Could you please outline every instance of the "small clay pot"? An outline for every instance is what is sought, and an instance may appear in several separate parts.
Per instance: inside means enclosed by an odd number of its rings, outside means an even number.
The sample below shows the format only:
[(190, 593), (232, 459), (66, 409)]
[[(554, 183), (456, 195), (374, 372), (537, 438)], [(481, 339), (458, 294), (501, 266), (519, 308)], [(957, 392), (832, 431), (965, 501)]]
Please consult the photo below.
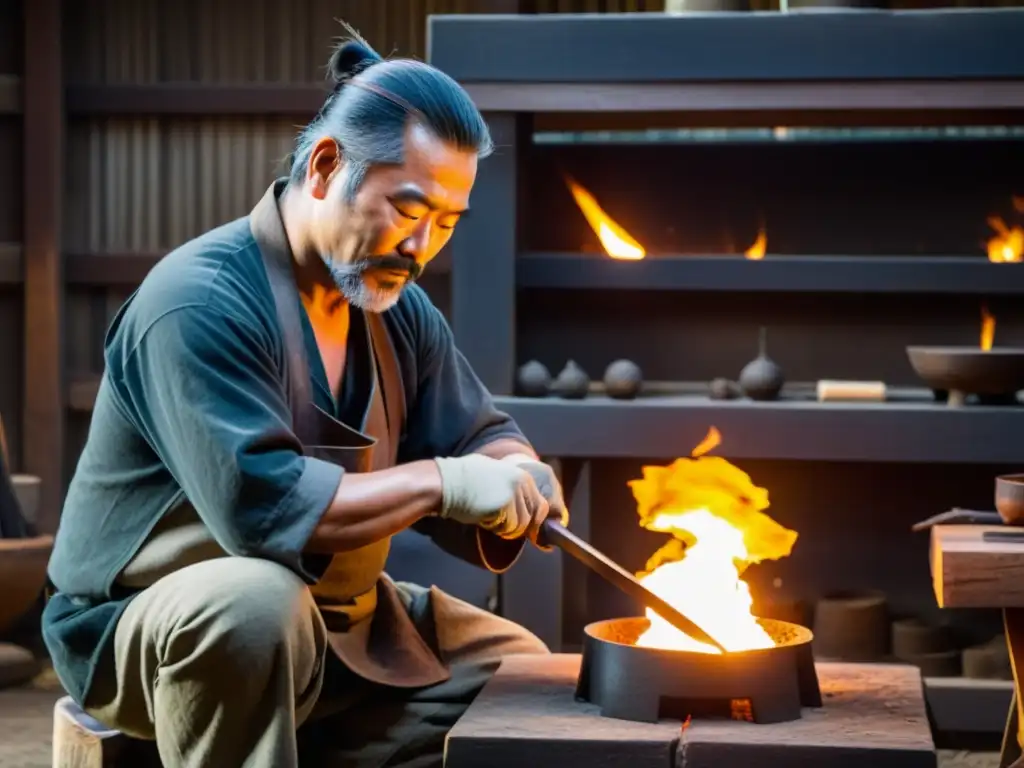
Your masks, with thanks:
[(0, 539), (0, 635), (6, 631), (32, 607), (42, 593), (45, 584), (47, 568), (54, 537), (47, 535), (20, 539)]
[(569, 360), (553, 383), (551, 388), (554, 393), (565, 399), (584, 399), (588, 394), (590, 380), (585, 371), (573, 360)]
[(527, 397), (543, 397), (548, 396), (552, 382), (551, 375), (545, 366), (537, 361), (530, 361), (519, 367), (517, 373), (516, 382), (520, 395)]
[(1012, 666), (1009, 653), (1004, 639), (1000, 636), (989, 642), (964, 649), (962, 653), (962, 673), (965, 677), (973, 679), (1000, 680), (1012, 680)]
[(962, 671), (961, 652), (957, 650), (947, 650), (938, 652), (914, 655), (901, 659), (901, 661), (919, 667), (922, 677), (959, 677)]
[(886, 597), (877, 591), (837, 593), (823, 597), (816, 604), (813, 629), (814, 639), (814, 653), (817, 658), (847, 661), (880, 661), (888, 655), (890, 635), (890, 627)]
[(642, 372), (636, 364), (629, 360), (622, 359), (613, 362), (607, 367), (603, 379), (607, 396), (617, 399), (634, 399), (640, 391), (643, 381)]
[(33, 679), (40, 671), (41, 665), (29, 650), (9, 643), (0, 643), (0, 689), (22, 685)]
[(995, 483), (995, 506), (1000, 516), (1006, 524), (1017, 525), (1024, 523), (1024, 474), (1010, 474), (997, 477)]
[(724, 378), (716, 378), (710, 382), (709, 393), (710, 398), (714, 400), (728, 400), (737, 399), (742, 396), (742, 391), (737, 383)]
[(738, 382), (744, 394), (751, 399), (761, 401), (776, 400), (783, 386), (785, 380), (783, 371), (767, 354), (767, 332), (765, 328), (760, 328), (759, 351), (758, 356), (744, 367), (740, 374)]
[(907, 618), (893, 621), (891, 628), (891, 643), (892, 653), (897, 659), (908, 661), (915, 658), (952, 650), (952, 644), (947, 630), (943, 627), (937, 627), (931, 626), (917, 618)]

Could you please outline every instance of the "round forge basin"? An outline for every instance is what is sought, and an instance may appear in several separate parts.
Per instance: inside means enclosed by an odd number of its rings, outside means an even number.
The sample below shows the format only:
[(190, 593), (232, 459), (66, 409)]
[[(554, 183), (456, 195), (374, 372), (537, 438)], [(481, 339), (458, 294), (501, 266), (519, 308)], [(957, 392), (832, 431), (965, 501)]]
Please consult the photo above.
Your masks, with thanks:
[(583, 657), (577, 696), (600, 706), (603, 716), (636, 721), (655, 722), (664, 716), (681, 719), (706, 713), (761, 723), (771, 723), (800, 719), (802, 706), (822, 706), (811, 649), (812, 633), (808, 628), (786, 622), (764, 619), (757, 620), (777, 644), (771, 648), (721, 654), (710, 654), (635, 646), (636, 641), (651, 624), (645, 617), (610, 619), (588, 625), (584, 631)]
[(5, 632), (32, 607), (41, 594), (45, 584), (48, 563), (53, 543), (53, 537), (48, 535), (22, 539), (0, 539), (0, 633)]
[(966, 395), (972, 394), (1011, 400), (1017, 391), (1024, 389), (1024, 348), (994, 348), (988, 351), (969, 347), (912, 347), (906, 348), (911, 365), (920, 378), (934, 390), (949, 392), (950, 405), (961, 405)]

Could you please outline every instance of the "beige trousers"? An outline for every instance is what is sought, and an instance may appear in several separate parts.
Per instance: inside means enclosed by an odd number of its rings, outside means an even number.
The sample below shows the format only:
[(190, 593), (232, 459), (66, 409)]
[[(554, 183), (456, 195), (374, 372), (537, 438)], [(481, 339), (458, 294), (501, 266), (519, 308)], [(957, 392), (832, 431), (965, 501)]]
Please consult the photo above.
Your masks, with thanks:
[(292, 768), (299, 765), (365, 768), (442, 766), (445, 735), (506, 655), (548, 652), (542, 642), (522, 627), (435, 590), (398, 584), (413, 621), (436, 635), (437, 647), (452, 671), (451, 680), (425, 689), (389, 689), (367, 683), (347, 670), (329, 651), (323, 620), (306, 585), (288, 569), (264, 560), (228, 557), (195, 564), (165, 576), (132, 600), (116, 627), (112, 664), (99, 668), (87, 711), (98, 720), (133, 737), (154, 740), (165, 768)]

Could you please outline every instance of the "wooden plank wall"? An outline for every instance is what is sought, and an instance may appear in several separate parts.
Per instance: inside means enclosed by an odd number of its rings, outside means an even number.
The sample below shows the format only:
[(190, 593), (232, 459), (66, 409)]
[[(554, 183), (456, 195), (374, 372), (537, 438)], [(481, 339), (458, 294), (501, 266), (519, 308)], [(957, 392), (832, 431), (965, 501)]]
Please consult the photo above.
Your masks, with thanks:
[[(336, 18), (352, 24), (382, 54), (425, 57), (425, 21), (428, 14), (500, 12), (511, 4), (489, 0), (394, 0), (369, 4), (363, 0), (307, 0), (297, 3), (255, 0), (239, 15), (232, 0), (158, 0), (141, 3), (130, 0), (97, 0), (89, 3), (65, 2), (65, 53), (68, 84), (112, 85), (190, 82), (205, 84), (322, 82), (333, 39), (341, 33)], [(69, 118), (63, 236), (71, 270), (75, 255), (137, 255), (146, 260), (216, 225), (245, 214), (280, 170), (302, 120), (297, 117), (75, 117)], [(86, 380), (102, 371), (102, 339), (108, 323), (134, 286), (69, 285), (66, 296), (66, 372), (70, 380)], [(537, 4), (536, 12), (623, 11), (661, 10), (663, 3), (640, 0), (545, 2)], [(87, 434), (90, 418), (72, 393), (65, 447), (66, 476), (72, 471)], [(447, 278), (425, 282), (436, 303), (447, 311), (449, 292)], [(87, 402), (89, 387), (80, 390)]]
[[(88, 3), (66, 3), (66, 55), (69, 84), (111, 85), (186, 82), (213, 85), (244, 83), (322, 83), (333, 40), (343, 31), (335, 20), (341, 18), (356, 27), (380, 53), (423, 58), (426, 15), (440, 13), (470, 13), (497, 3), (461, 0), (394, 0), (372, 4), (361, 0), (309, 0), (297, 3), (255, 0), (240, 14), (232, 0), (163, 0), (141, 3), (130, 0), (98, 0)], [(135, 254), (146, 260), (219, 224), (247, 213), (277, 174), (304, 119), (300, 116), (254, 116), (222, 117), (161, 116), (138, 118), (85, 117), (69, 119), (64, 241), (70, 263), (75, 254)], [(66, 370), (70, 380), (83, 380), (102, 372), (102, 338), (110, 320), (134, 286), (70, 285), (67, 294)], [(65, 465), (72, 470), (87, 434), (90, 414), (76, 406), (73, 394), (65, 450)], [(447, 306), (447, 278), (425, 282), (438, 305)]]

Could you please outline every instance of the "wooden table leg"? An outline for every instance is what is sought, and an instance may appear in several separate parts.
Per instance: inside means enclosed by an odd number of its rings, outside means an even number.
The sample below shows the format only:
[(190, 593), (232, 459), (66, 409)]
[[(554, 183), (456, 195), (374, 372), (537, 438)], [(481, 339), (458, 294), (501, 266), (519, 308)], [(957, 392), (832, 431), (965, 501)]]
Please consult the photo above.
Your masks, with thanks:
[(1000, 762), (1000, 768), (1024, 768), (1024, 757), (1021, 752), (1024, 745), (1024, 703), (1021, 696), (1020, 680), (1024, 670), (1024, 609), (1016, 608), (1007, 608), (1003, 610), (1005, 634), (1011, 662), (1014, 686), (1014, 694), (1003, 740)]

